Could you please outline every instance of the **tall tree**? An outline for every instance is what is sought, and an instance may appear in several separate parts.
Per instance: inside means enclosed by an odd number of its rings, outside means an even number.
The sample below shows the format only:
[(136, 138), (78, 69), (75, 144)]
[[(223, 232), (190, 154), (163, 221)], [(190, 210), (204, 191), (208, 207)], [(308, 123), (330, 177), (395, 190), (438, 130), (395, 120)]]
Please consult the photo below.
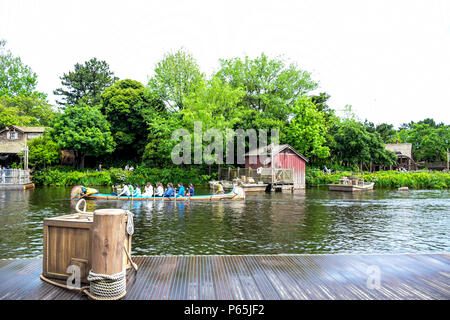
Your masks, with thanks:
[(73, 150), (75, 157), (75, 167), (80, 168), (84, 167), (84, 159), (86, 155), (97, 156), (112, 153), (115, 147), (115, 143), (110, 131), (110, 126), (104, 115), (100, 111), (98, 106), (93, 107), (81, 102), (74, 106), (69, 106), (65, 108), (64, 112), (59, 115), (53, 125), (53, 130), (50, 131), (51, 136), (61, 149)]
[(300, 69), (293, 63), (287, 65), (286, 62), (280, 59), (271, 59), (263, 53), (258, 57), (254, 59), (247, 57), (243, 59), (239, 58), (225, 59), (220, 60), (221, 67), (216, 75), (228, 83), (233, 87), (241, 87), (245, 90), (245, 94), (242, 105), (254, 111), (253, 114), (254, 119), (248, 127), (270, 126), (265, 128), (278, 127), (283, 122), (287, 121), (291, 112), (291, 108), (299, 97), (306, 94), (317, 87), (317, 83), (312, 80), (309, 72)]
[(329, 129), (323, 112), (319, 111), (317, 107), (310, 98), (300, 97), (296, 102), (292, 109), (293, 117), (283, 133), (282, 138), (293, 147), (308, 158), (322, 159), (327, 157), (331, 154), (328, 146), (326, 146), (326, 137)]
[(144, 118), (148, 108), (154, 108), (161, 111), (164, 107), (161, 100), (150, 90), (145, 88), (140, 82), (134, 80), (126, 79), (118, 81), (110, 87), (104, 90), (101, 95), (102, 101), (102, 110), (111, 126), (111, 131), (117, 146), (113, 156), (117, 156), (129, 160), (137, 160), (134, 158), (141, 157), (147, 140), (148, 132), (146, 122)]
[[(26, 126), (31, 124), (18, 124), (18, 123), (23, 122), (33, 122), (33, 125), (42, 126), (48, 126), (56, 116), (56, 113), (53, 109), (51, 105), (47, 103), (44, 99), (39, 96), (35, 94), (30, 95), (20, 95), (11, 97), (7, 95), (0, 97), (0, 105), (9, 110), (10, 110), (11, 114), (15, 114), (14, 118), (18, 117), (23, 119), (21, 121), (17, 118), (18, 122), (16, 125), (22, 125)], [(32, 119), (32, 121), (23, 121), (24, 119)]]
[[(194, 124), (197, 122), (201, 123), (203, 133), (210, 129), (219, 130), (224, 138), (222, 147), (225, 152), (226, 148), (226, 129), (234, 129), (235, 124), (240, 122), (243, 109), (243, 107), (239, 105), (245, 93), (242, 88), (236, 88), (232, 87), (214, 75), (210, 81), (200, 81), (195, 91), (185, 98), (185, 107), (181, 112), (184, 127), (191, 133), (191, 142), (194, 146), (201, 145), (203, 151), (212, 141), (206, 141), (201, 144), (195, 144), (193, 135), (194, 129)], [(218, 155), (215, 151), (208, 161), (218, 160)], [(226, 159), (220, 158), (224, 161)]]
[(366, 127), (367, 132), (373, 133), (378, 132), (380, 135), (384, 143), (391, 143), (395, 142), (396, 136), (396, 130), (395, 130), (393, 125), (391, 124), (383, 123), (376, 125), (374, 123), (370, 122), (366, 119), (364, 123), (365, 128)]
[(101, 92), (106, 88), (110, 86), (118, 79), (110, 69), (108, 64), (104, 61), (100, 61), (95, 58), (93, 58), (83, 64), (76, 63), (74, 67), (74, 71), (70, 71), (61, 77), (60, 76), (61, 82), (64, 87), (54, 90), (54, 95), (62, 96), (62, 100), (56, 102), (62, 106), (66, 105), (75, 106), (78, 102), (83, 102), (89, 105), (98, 105), (101, 101)]
[(36, 118), (32, 116), (26, 115), (17, 107), (7, 106), (0, 98), (0, 128), (5, 128), (3, 127), (11, 125), (24, 126), (39, 126), (39, 122)]
[(13, 55), (10, 50), (6, 49), (6, 40), (0, 40), (0, 96), (16, 97), (17, 96), (29, 96), (34, 95), (45, 100), (46, 95), (36, 91), (37, 83), (37, 76), (35, 72), (33, 72), (31, 68), (22, 62), (21, 58)]
[(449, 147), (450, 149), (450, 125), (441, 124), (437, 124), (433, 121), (428, 121), (425, 119), (424, 121), (420, 121), (416, 123), (410, 123), (409, 128), (411, 129), (400, 129), (397, 136), (401, 142), (405, 142), (412, 143), (414, 157), (419, 161), (428, 161), (432, 162), (437, 161), (446, 161), (446, 152)]
[(176, 111), (184, 108), (184, 98), (192, 92), (199, 81), (204, 78), (196, 61), (192, 55), (184, 50), (180, 49), (174, 53), (167, 53), (161, 61), (157, 63), (154, 76), (150, 79), (148, 84), (151, 89), (157, 92), (161, 100), (165, 102), (166, 108), (170, 111)]
[(390, 165), (395, 163), (396, 157), (394, 153), (385, 149), (385, 146), (379, 133), (375, 132), (372, 133), (366, 130), (364, 124), (353, 119), (346, 119), (334, 127), (335, 131), (333, 132), (335, 143), (333, 147), (332, 152), (335, 156), (336, 161), (347, 166), (360, 166), (365, 165), (368, 169), (371, 163), (378, 165)]

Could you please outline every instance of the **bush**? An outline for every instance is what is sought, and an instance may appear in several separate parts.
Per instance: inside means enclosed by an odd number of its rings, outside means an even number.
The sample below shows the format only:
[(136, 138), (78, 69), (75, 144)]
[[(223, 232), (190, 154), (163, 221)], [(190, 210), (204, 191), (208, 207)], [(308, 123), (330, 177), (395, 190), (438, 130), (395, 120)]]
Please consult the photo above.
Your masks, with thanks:
[(211, 176), (203, 174), (202, 170), (194, 168), (188, 169), (173, 168), (169, 169), (163, 169), (142, 167), (138, 167), (133, 171), (129, 171), (119, 168), (111, 168), (107, 170), (97, 171), (91, 171), (87, 169), (81, 170), (74, 170), (69, 167), (58, 166), (56, 167), (39, 170), (33, 172), (33, 181), (36, 185), (55, 186), (71, 186), (75, 185), (98, 186), (102, 185), (107, 186), (114, 184), (120, 184), (125, 182), (132, 183), (137, 183), (142, 185), (148, 182), (154, 183), (159, 182), (165, 184), (170, 182), (175, 183), (181, 182), (185, 184), (189, 183), (200, 184), (206, 184), (211, 178)]
[[(408, 187), (414, 189), (444, 189), (450, 187), (450, 173), (433, 171), (417, 172), (382, 171), (371, 173), (368, 172), (356, 174), (368, 182), (375, 182), (375, 187), (385, 187), (389, 188)], [(336, 172), (332, 174), (325, 174), (322, 170), (314, 169), (306, 170), (306, 186), (318, 186), (333, 183), (337, 183), (341, 177), (355, 174), (348, 171)]]

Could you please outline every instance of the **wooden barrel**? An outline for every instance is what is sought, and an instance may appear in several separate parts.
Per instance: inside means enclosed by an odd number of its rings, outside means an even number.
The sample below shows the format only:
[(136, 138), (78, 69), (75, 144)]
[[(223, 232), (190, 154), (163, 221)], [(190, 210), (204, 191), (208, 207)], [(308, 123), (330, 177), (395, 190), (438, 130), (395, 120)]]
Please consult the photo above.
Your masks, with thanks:
[(125, 227), (125, 211), (121, 209), (101, 209), (94, 211), (94, 218), (92, 227), (91, 248), (91, 255), (92, 269), (94, 273), (112, 275), (122, 272), (123, 268), (124, 256), (123, 257), (125, 235), (123, 231)]

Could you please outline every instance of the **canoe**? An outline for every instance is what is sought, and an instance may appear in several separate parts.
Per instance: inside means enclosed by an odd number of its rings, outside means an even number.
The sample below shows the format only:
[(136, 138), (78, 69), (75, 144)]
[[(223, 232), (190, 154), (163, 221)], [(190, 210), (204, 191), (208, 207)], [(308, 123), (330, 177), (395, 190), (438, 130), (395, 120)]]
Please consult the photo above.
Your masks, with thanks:
[(172, 198), (164, 197), (142, 197), (120, 196), (109, 194), (96, 193), (84, 196), (85, 199), (92, 200), (130, 200), (137, 201), (152, 200), (181, 201), (185, 200), (196, 201), (206, 201), (229, 200), (245, 200), (245, 191), (240, 187), (236, 186), (229, 192), (224, 194), (206, 195), (200, 195), (189, 197), (170, 197)]
[(328, 186), (330, 191), (338, 191), (351, 192), (362, 191), (373, 190), (374, 182), (372, 182), (372, 183), (360, 185), (344, 184), (329, 184)]

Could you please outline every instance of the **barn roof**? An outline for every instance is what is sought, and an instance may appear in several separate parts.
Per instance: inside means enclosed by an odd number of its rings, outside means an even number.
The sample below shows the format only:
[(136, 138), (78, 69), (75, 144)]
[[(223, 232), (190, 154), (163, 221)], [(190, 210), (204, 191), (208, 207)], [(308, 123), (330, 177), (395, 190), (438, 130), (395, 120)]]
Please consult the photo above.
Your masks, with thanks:
[[(309, 162), (309, 161), (306, 157), (301, 154), (288, 144), (283, 144), (281, 145), (274, 145), (273, 151), (273, 155), (276, 155), (283, 151), (283, 150), (288, 149), (295, 153), (298, 156), (304, 160), (304, 161)], [(268, 145), (268, 146), (261, 147), (256, 149), (254, 149), (245, 154), (245, 156), (258, 156), (262, 155), (267, 156), (271, 156), (271, 149), (272, 145)]]

